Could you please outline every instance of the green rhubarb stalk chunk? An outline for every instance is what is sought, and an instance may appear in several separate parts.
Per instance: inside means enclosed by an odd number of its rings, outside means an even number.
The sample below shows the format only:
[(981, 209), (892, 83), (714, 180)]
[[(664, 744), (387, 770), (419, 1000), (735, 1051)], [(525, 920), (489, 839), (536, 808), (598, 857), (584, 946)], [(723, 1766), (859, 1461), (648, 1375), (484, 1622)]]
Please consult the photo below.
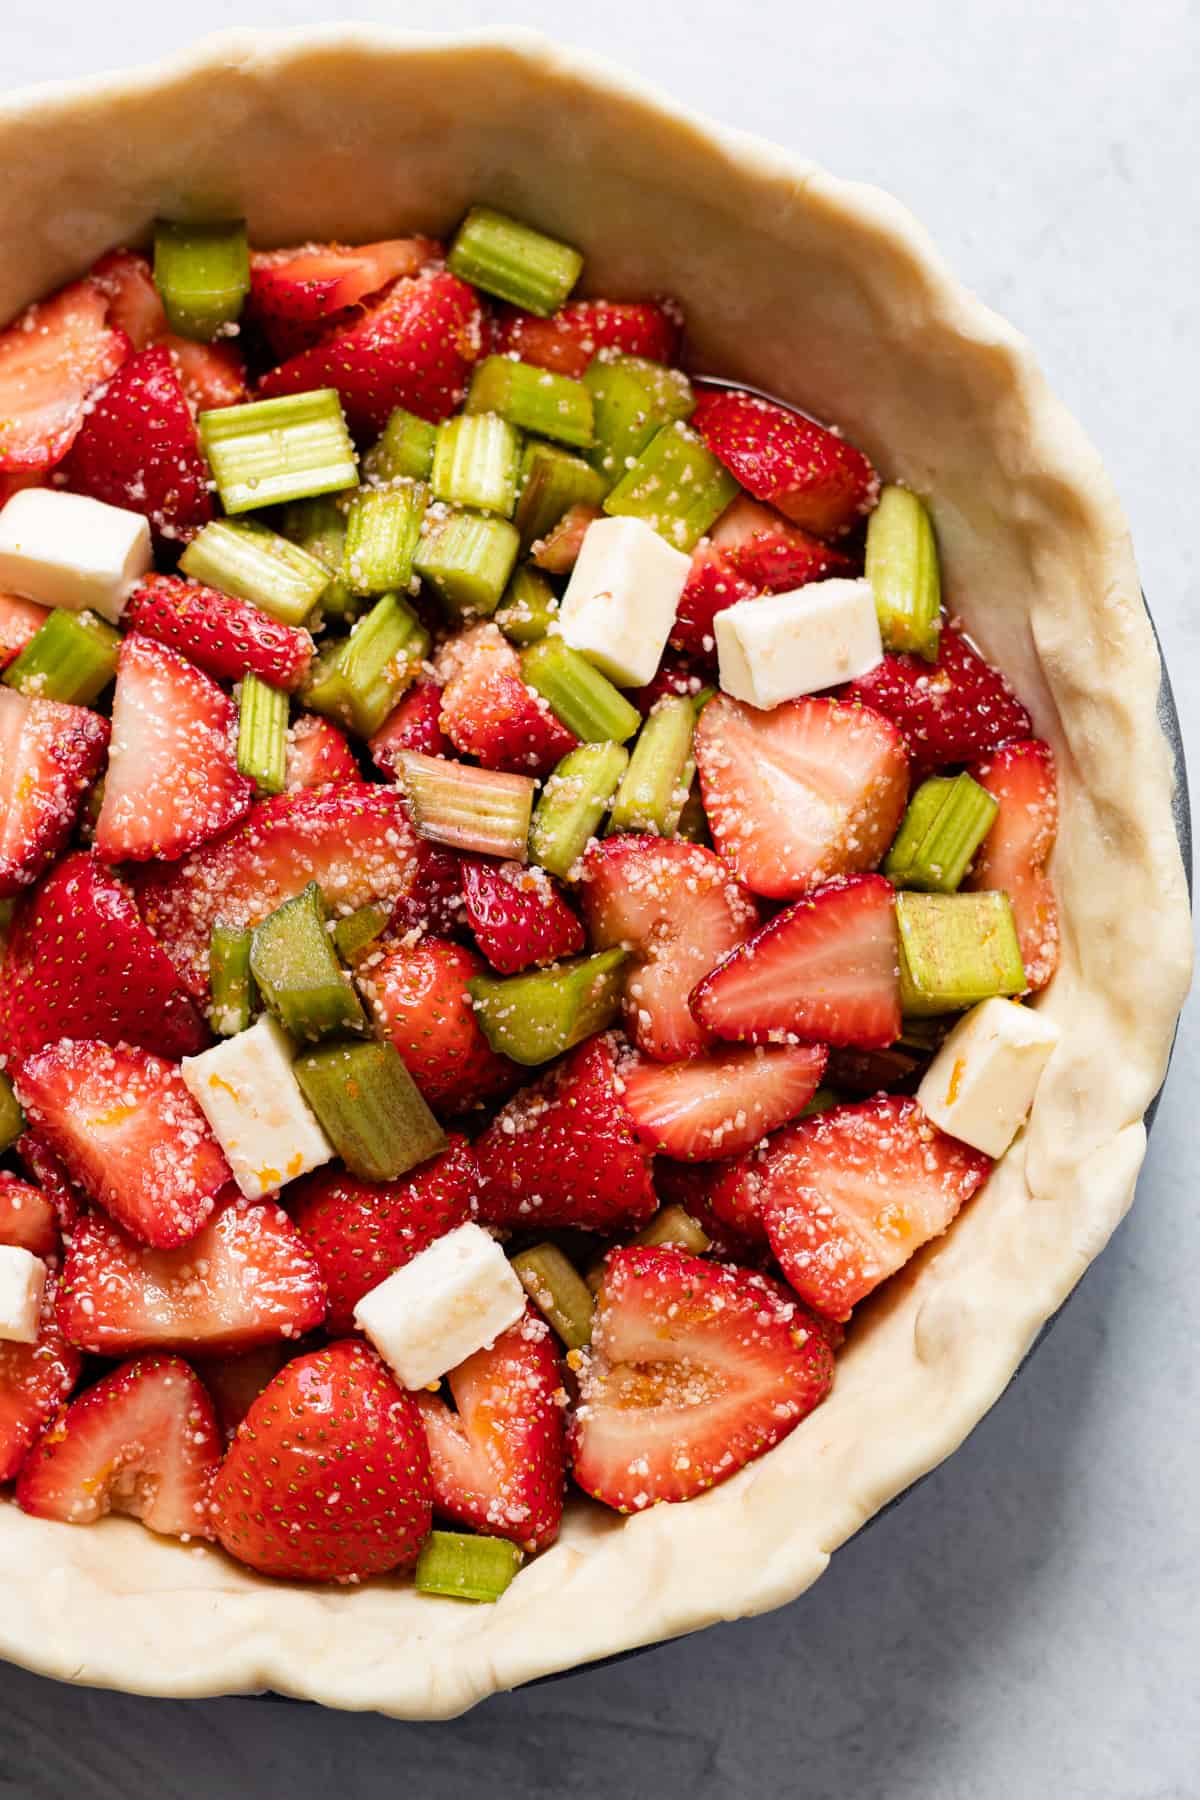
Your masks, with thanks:
[(575, 285), (583, 266), (583, 257), (577, 250), (493, 209), (475, 205), (458, 228), (447, 257), (447, 267), (461, 279), (518, 307), (546, 317), (562, 305)]
[(339, 958), (350, 964), (358, 954), (379, 937), (389, 922), (389, 914), (384, 908), (368, 903), (347, 916), (336, 921), (333, 933), (334, 942)]
[(599, 506), (606, 492), (606, 481), (588, 462), (553, 445), (536, 441), (526, 445), (522, 458), (520, 494), (514, 519), (524, 549), (545, 538), (573, 505)]
[(965, 1010), (990, 997), (1018, 995), (1027, 983), (1008, 894), (998, 891), (961, 894), (897, 893), (896, 913), (899, 930), (901, 1003), (903, 1012), (919, 1016)]
[(618, 743), (584, 745), (562, 759), (544, 785), (529, 830), (529, 852), (532, 861), (562, 879), (567, 880), (599, 826), (628, 767), (628, 752)]
[(624, 742), (640, 729), (641, 715), (610, 681), (581, 654), (558, 637), (548, 637), (526, 648), (521, 655), (522, 674), (526, 682), (542, 695), (560, 721), (585, 743)]
[(0, 1069), (0, 1155), (8, 1150), (22, 1134), (24, 1127), (23, 1115), (10, 1079), (4, 1071)]
[(288, 692), (271, 686), (252, 674), (247, 674), (241, 683), (237, 759), (238, 772), (254, 781), (260, 794), (281, 794), (286, 786), (287, 747), (290, 700)]
[(890, 651), (915, 653), (930, 661), (936, 660), (939, 644), (941, 595), (939, 561), (932, 520), (922, 501), (907, 489), (885, 485), (867, 527), (865, 573), (872, 587), (884, 648)]
[(420, 1093), (400, 1056), (390, 1043), (359, 1040), (336, 1040), (300, 1054), (292, 1068), (304, 1095), (335, 1150), (351, 1173), (365, 1180), (392, 1181), (446, 1147), (445, 1135)]
[(209, 951), (210, 1002), (209, 1019), (214, 1032), (221, 1037), (235, 1036), (249, 1027), (255, 996), (254, 983), (250, 965), (252, 934), (250, 930), (217, 923), (212, 929)]
[(414, 1574), (414, 1584), (417, 1592), (475, 1602), (496, 1602), (510, 1584), (522, 1565), (524, 1552), (509, 1539), (433, 1529), (422, 1543)]
[(352, 629), (350, 636), (326, 647), (317, 659), (303, 688), (304, 702), (314, 710), (342, 723), (361, 736), (369, 737), (379, 729), (417, 673), (430, 648), (430, 637), (408, 602), (392, 592), (382, 597)]
[(546, 576), (530, 564), (523, 564), (515, 570), (506, 590), (500, 607), (494, 615), (495, 623), (513, 643), (523, 647), (542, 639), (558, 617), (559, 607), (558, 597)]
[(971, 860), (990, 829), (999, 806), (996, 799), (964, 772), (953, 778), (935, 777), (924, 782), (912, 797), (898, 833), (883, 866), (883, 871), (898, 887), (950, 894), (958, 889), (969, 868)]
[(432, 492), (438, 500), (509, 517), (514, 509), (521, 448), (521, 436), (509, 422), (493, 413), (458, 414), (438, 426), (431, 478)]
[(432, 470), (438, 427), (402, 408), (397, 408), (391, 415), (382, 435), (364, 457), (364, 473), (371, 481), (386, 484), (399, 479), (428, 480)]
[(341, 504), (331, 494), (290, 502), (284, 510), (279, 529), (285, 537), (325, 566), (331, 578), (320, 596), (321, 613), (327, 618), (344, 618), (356, 615), (362, 604), (341, 576), (346, 534), (346, 516)]
[(477, 1019), (492, 1049), (525, 1066), (536, 1066), (557, 1057), (592, 1034), (606, 1029), (618, 1018), (628, 953), (619, 947), (507, 978), (480, 976), (467, 981)]
[(676, 418), (689, 418), (696, 401), (685, 375), (644, 359), (602, 356), (594, 359), (582, 379), (593, 399), (594, 443), (589, 459), (611, 488), (635, 462), (661, 428)]
[(610, 832), (656, 833), (665, 837), (675, 833), (696, 773), (691, 749), (697, 713), (691, 698), (673, 695), (661, 701), (647, 717), (634, 744), (627, 771), (614, 800), (609, 823)]
[(519, 430), (574, 447), (588, 448), (593, 440), (593, 403), (591, 394), (582, 381), (501, 355), (492, 355), (477, 363), (466, 401), (466, 413), (497, 414)]
[(520, 547), (519, 533), (509, 521), (498, 517), (451, 511), (440, 517), (430, 514), (414, 561), (417, 571), (434, 589), (445, 606), (455, 617), (466, 619), (493, 614), (499, 604), (515, 566)]
[(250, 287), (249, 254), (244, 220), (205, 224), (158, 220), (155, 227), (154, 274), (171, 329), (179, 335), (202, 341), (210, 340), (239, 318)]
[(815, 1116), (831, 1110), (842, 1104), (842, 1097), (837, 1091), (829, 1087), (821, 1086), (816, 1090), (797, 1116), (803, 1118)]
[(387, 489), (367, 488), (358, 492), (348, 507), (341, 571), (342, 579), (353, 593), (372, 596), (408, 587), (413, 578), (414, 560), (427, 498), (424, 487), (415, 482)]
[(594, 1307), (593, 1296), (574, 1266), (556, 1245), (547, 1242), (522, 1251), (510, 1260), (529, 1297), (547, 1320), (568, 1350), (582, 1348), (590, 1342)]
[(660, 1208), (648, 1225), (632, 1239), (632, 1243), (653, 1247), (676, 1247), (697, 1255), (703, 1255), (711, 1246), (711, 1241), (697, 1221), (678, 1203)]
[(286, 625), (301, 626), (321, 599), (330, 581), (329, 569), (320, 560), (256, 520), (217, 520), (205, 526), (190, 543), (178, 562), (182, 573), (226, 593), (246, 599)]
[(689, 552), (739, 492), (737, 483), (708, 449), (698, 434), (685, 424), (676, 420), (660, 429), (604, 500), (604, 511), (611, 515), (641, 518), (678, 550)]
[(77, 613), (55, 608), (4, 673), (4, 684), (28, 696), (88, 707), (114, 679), (121, 638), (117, 630), (89, 610)]
[(400, 757), (396, 773), (408, 796), (415, 828), (424, 837), (460, 850), (522, 862), (526, 861), (535, 783), (532, 777), (486, 770), (447, 759), (407, 751)]
[(285, 902), (253, 930), (249, 965), (262, 999), (290, 1036), (298, 1040), (319, 1040), (335, 1032), (366, 1029), (366, 1016), (334, 949), (322, 895), (316, 883), (311, 881), (300, 894)]
[(201, 412), (196, 425), (226, 513), (237, 514), (274, 504), (345, 490), (358, 482), (357, 460), (336, 389), (328, 388)]

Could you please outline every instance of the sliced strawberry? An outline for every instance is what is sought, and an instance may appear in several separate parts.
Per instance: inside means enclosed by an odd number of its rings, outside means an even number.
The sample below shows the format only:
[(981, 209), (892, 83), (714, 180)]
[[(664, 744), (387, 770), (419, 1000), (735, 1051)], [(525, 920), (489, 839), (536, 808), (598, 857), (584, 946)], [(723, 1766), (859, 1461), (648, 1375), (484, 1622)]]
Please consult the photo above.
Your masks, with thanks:
[(221, 1439), (226, 1445), (230, 1442), (253, 1403), (295, 1353), (294, 1347), (284, 1340), (238, 1354), (203, 1358), (196, 1361), (196, 1368), (211, 1398)]
[(711, 1196), (726, 1184), (729, 1172), (739, 1166), (741, 1157), (728, 1161), (681, 1163), (658, 1157), (654, 1165), (654, 1184), (661, 1203), (680, 1205), (701, 1227), (710, 1241), (710, 1254), (718, 1260), (735, 1262), (750, 1268), (764, 1268), (770, 1256), (769, 1246), (761, 1223), (755, 1218), (730, 1217), (714, 1208)]
[(910, 654), (887, 654), (877, 667), (842, 690), (843, 699), (856, 700), (893, 721), (903, 736), (916, 765), (925, 770), (978, 757), (997, 746), (1032, 734), (1029, 715), (1000, 672), (985, 662), (965, 638), (951, 627), (942, 627), (937, 662), (931, 663)]
[(593, 1038), (580, 1045), (533, 1085), (515, 1096), (474, 1144), (480, 1177), (479, 1217), (487, 1223), (518, 1228), (577, 1227), (611, 1234), (643, 1225), (655, 1211), (656, 1199), (650, 1178), (648, 1153), (640, 1146), (619, 1094), (612, 1044), (605, 1038)]
[(150, 574), (132, 594), (123, 619), (127, 628), (175, 650), (219, 681), (234, 682), (251, 673), (272, 686), (293, 690), (303, 684), (313, 657), (313, 639), (307, 630), (282, 624), (248, 602), (193, 581), (172, 575)]
[(445, 1151), (395, 1183), (366, 1182), (335, 1167), (318, 1170), (289, 1186), (287, 1197), (290, 1216), (321, 1269), (328, 1295), (327, 1330), (335, 1335), (354, 1331), (354, 1308), (363, 1295), (437, 1239), (469, 1219), (478, 1181), (475, 1160), (466, 1139), (453, 1134)]
[(678, 604), (670, 636), (671, 647), (698, 658), (711, 660), (715, 653), (715, 616), (730, 606), (755, 594), (758, 590), (755, 583), (739, 575), (732, 563), (712, 541), (703, 538), (693, 554), (690, 571)]
[(38, 880), (54, 860), (74, 828), (86, 792), (101, 769), (110, 734), (109, 722), (88, 709), (20, 694), (8, 687), (0, 687), (0, 897), (15, 895)]
[(519, 656), (493, 623), (482, 623), (448, 640), (437, 657), (437, 674), (442, 683), (440, 724), (450, 741), (462, 755), (474, 757), (484, 768), (537, 776), (548, 775), (563, 756), (577, 746), (578, 740), (555, 716), (544, 699), (522, 680)]
[(285, 1213), (276, 1204), (247, 1202), (230, 1186), (206, 1224), (189, 1243), (170, 1250), (147, 1248), (99, 1212), (82, 1219), (68, 1246), (57, 1302), (57, 1319), (68, 1341), (97, 1354), (118, 1357), (148, 1348), (232, 1354), (281, 1340), (291, 1341), (322, 1323), (327, 1308), (323, 1283), (311, 1253)]
[(173, 539), (190, 537), (213, 517), (208, 468), (200, 449), (192, 415), (170, 352), (165, 345), (155, 345), (132, 356), (88, 402), (85, 417), (62, 472), (67, 488), (109, 504), (143, 514), (160, 536)]
[(404, 936), (412, 932), (444, 937), (460, 936), (464, 926), (461, 860), (457, 853), (427, 840), (418, 838), (419, 868), (409, 891), (393, 904), (388, 936)]
[(425, 1392), (416, 1396), (429, 1443), (435, 1512), (453, 1522), (487, 1534), (509, 1538), (531, 1552), (546, 1548), (557, 1539), (563, 1508), (566, 1466), (565, 1396), (558, 1356), (549, 1326), (528, 1308), (524, 1317), (447, 1376), (456, 1411), (439, 1397)]
[(514, 863), (497, 864), (478, 857), (465, 857), (462, 864), (463, 892), (468, 919), (477, 944), (490, 964), (503, 975), (514, 974), (532, 966), (543, 966), (580, 953), (586, 945), (582, 924), (564, 900), (556, 884), (541, 870)]
[(483, 960), (474, 950), (437, 937), (425, 936), (415, 943), (406, 938), (369, 947), (356, 963), (355, 973), (360, 991), (382, 1035), (394, 1044), (430, 1107), (447, 1117), (509, 1092), (521, 1075), (510, 1061), (492, 1050), (479, 1025), (465, 984), (487, 970)]
[(880, 480), (866, 457), (838, 435), (784, 406), (738, 390), (701, 389), (692, 422), (711, 450), (755, 498), (772, 504), (794, 523), (821, 536), (836, 537), (846, 532), (877, 502)]
[(104, 254), (89, 272), (89, 280), (106, 296), (108, 324), (127, 336), (134, 351), (141, 351), (165, 335), (167, 328), (165, 308), (154, 280), (151, 263), (147, 257), (135, 251), (120, 249)]
[(442, 689), (432, 680), (419, 680), (405, 695), (382, 726), (368, 742), (369, 751), (377, 767), (390, 779), (395, 779), (401, 753), (409, 750), (432, 756), (453, 757), (454, 747), (441, 729)]
[(522, 361), (573, 377), (582, 376), (595, 356), (604, 349), (664, 363), (675, 362), (682, 325), (676, 306), (651, 302), (617, 302), (590, 299), (573, 301), (548, 317), (540, 317), (509, 306), (501, 309), (494, 327), (494, 348), (499, 352), (517, 355)]
[(411, 829), (403, 797), (393, 790), (364, 783), (348, 783), (331, 788), (301, 791), (259, 802), (235, 832), (191, 855), (174, 868), (152, 868), (140, 873), (139, 894), (144, 918), (162, 942), (191, 994), (204, 1000), (208, 989), (208, 950), (212, 927), (218, 920), (233, 926), (255, 925), (311, 881), (318, 882), (333, 913), (346, 914), (368, 903), (389, 905), (414, 892), (429, 860), (427, 848)]
[(52, 1277), (46, 1284), (39, 1335), (35, 1345), (0, 1339), (0, 1485), (14, 1478), (31, 1448), (59, 1406), (73, 1390), (81, 1372), (82, 1359), (78, 1351), (65, 1340), (54, 1318), (55, 1285)]
[(65, 1037), (135, 1045), (172, 1060), (197, 1053), (210, 1042), (206, 1025), (182, 987), (168, 956), (143, 923), (127, 887), (91, 853), (78, 851), (61, 862), (19, 909), (11, 928), (7, 957), (0, 974), (0, 1042), (10, 1055), (21, 1057)]
[(212, 1210), (216, 1194), (230, 1176), (225, 1160), (175, 1066), (145, 1052), (128, 1047), (116, 1048), (98, 1041), (65, 1039), (26, 1058), (17, 1068), (15, 1085), (28, 1121), (62, 1159), (71, 1177), (137, 1237), (156, 1247), (173, 1247), (192, 1239)]
[(18, 596), (0, 593), (0, 671), (9, 666), (49, 617), (49, 610)]
[(121, 644), (113, 706), (112, 738), (103, 801), (95, 833), (96, 852), (107, 861), (173, 859), (221, 834), (246, 815), (254, 801), (254, 783), (237, 771), (235, 738), (236, 710), (229, 696), (186, 658), (146, 637), (131, 634)]
[(1009, 745), (971, 767), (970, 775), (999, 802), (999, 809), (964, 886), (973, 890), (1002, 889), (1008, 893), (1017, 928), (1028, 987), (1036, 992), (1047, 984), (1057, 968), (1059, 952), (1059, 924), (1056, 894), (1047, 867), (1056, 839), (1058, 811), (1055, 764), (1051, 747), (1042, 740), (1031, 739)]
[(822, 579), (850, 577), (862, 573), (862, 557), (825, 543), (781, 517), (778, 512), (743, 495), (734, 500), (712, 527), (712, 545), (736, 574), (766, 592), (785, 592)]
[(87, 1197), (72, 1180), (58, 1156), (32, 1132), (26, 1131), (20, 1136), (14, 1148), (23, 1169), (51, 1203), (62, 1239), (70, 1240), (80, 1218), (88, 1209)]
[(800, 698), (764, 712), (721, 694), (704, 708), (696, 729), (695, 754), (705, 808), (714, 843), (739, 878), (756, 893), (771, 898), (791, 898), (836, 875), (861, 871), (877, 865), (897, 831), (908, 796), (908, 761), (900, 734), (889, 721), (869, 710), (819, 698)]
[(450, 272), (442, 270), (400, 281), (354, 323), (325, 335), (318, 343), (268, 372), (259, 386), (263, 396), (298, 393), (329, 386), (338, 389), (350, 429), (357, 435), (379, 434), (395, 407), (403, 407), (435, 423), (445, 419), (462, 403), (472, 366), (484, 350), (484, 314), (476, 293)]
[(321, 1581), (355, 1581), (413, 1564), (431, 1526), (432, 1496), (427, 1444), (416, 1402), (398, 1386), (377, 1355), (362, 1342), (343, 1340), (290, 1362), (253, 1403), (227, 1454), (211, 1493), (211, 1508), (216, 1537), (231, 1555), (266, 1575)]
[(259, 329), (277, 358), (292, 357), (317, 342), (332, 324), (343, 324), (346, 310), (371, 297), (400, 277), (414, 276), (441, 256), (441, 246), (431, 238), (413, 237), (350, 247), (339, 244), (309, 245), (291, 249), (255, 253), (251, 260), (251, 289), (247, 300), (246, 321)]
[(609, 1252), (580, 1383), (580, 1402), (571, 1425), (575, 1479), (586, 1492), (621, 1512), (639, 1511), (658, 1502), (686, 1501), (723, 1481), (786, 1437), (827, 1394), (833, 1377), (833, 1356), (823, 1333), (777, 1284), (748, 1271), (708, 1262), (675, 1249), (637, 1247)]
[(663, 657), (653, 679), (642, 688), (626, 690), (626, 695), (644, 716), (648, 716), (662, 698), (675, 696), (696, 698), (705, 687), (712, 684), (712, 659), (703, 655), (699, 657), (668, 651)]
[(734, 1157), (795, 1117), (809, 1101), (821, 1078), (827, 1057), (823, 1045), (776, 1046), (719, 1050), (687, 1061), (665, 1065), (636, 1056), (621, 1065), (619, 1072), (625, 1106), (643, 1143), (657, 1154), (684, 1162)]
[(131, 1515), (159, 1534), (187, 1539), (209, 1537), (208, 1494), (221, 1460), (221, 1442), (210, 1397), (194, 1371), (178, 1357), (153, 1354), (123, 1364), (65, 1407), (22, 1464), (15, 1498), (26, 1513), (68, 1524), (90, 1524), (112, 1512)]
[(638, 965), (626, 984), (624, 1006), (627, 1031), (641, 1051), (665, 1063), (701, 1054), (709, 1038), (689, 1009), (688, 997), (694, 987), (733, 947), (747, 939), (757, 923), (757, 908), (751, 896), (734, 880), (722, 859), (702, 846), (633, 833), (606, 839), (590, 847), (584, 862), (582, 902), (590, 942), (597, 950), (621, 944), (633, 949)]
[(46, 300), (32, 305), (0, 334), (0, 472), (41, 472), (59, 463), (74, 442), (83, 423), (89, 394), (115, 373), (132, 349), (124, 332), (109, 328), (107, 296), (92, 281), (84, 280), (63, 288)]
[(189, 408), (194, 413), (244, 403), (248, 397), (246, 370), (240, 351), (231, 343), (203, 343), (171, 335), (163, 340), (170, 354)]
[(537, 566), (550, 573), (567, 575), (573, 569), (589, 526), (604, 516), (599, 508), (585, 503), (577, 503), (569, 507), (545, 538), (535, 541), (531, 548), (532, 557)]
[(804, 1042), (884, 1048), (898, 1038), (901, 1028), (898, 937), (892, 884), (879, 874), (840, 878), (816, 889), (776, 916), (723, 960), (697, 987), (691, 998), (692, 1011), (704, 1028), (719, 1038), (753, 1044)]
[(348, 741), (342, 731), (329, 720), (318, 715), (305, 713), (296, 718), (288, 732), (286, 774), (286, 792), (360, 781), (359, 769)]
[(963, 1205), (986, 1179), (992, 1159), (937, 1130), (914, 1099), (884, 1095), (856, 1104), (841, 1106), (793, 1125), (779, 1133), (745, 1173), (753, 1199), (785, 1275), (801, 1297), (820, 1312), (843, 1321), (867, 1294), (903, 1266), (921, 1245), (944, 1232)]
[(56, 1213), (52, 1201), (38, 1188), (7, 1171), (0, 1169), (0, 1245), (22, 1248), (41, 1258), (56, 1257), (60, 1247), (60, 1235)]

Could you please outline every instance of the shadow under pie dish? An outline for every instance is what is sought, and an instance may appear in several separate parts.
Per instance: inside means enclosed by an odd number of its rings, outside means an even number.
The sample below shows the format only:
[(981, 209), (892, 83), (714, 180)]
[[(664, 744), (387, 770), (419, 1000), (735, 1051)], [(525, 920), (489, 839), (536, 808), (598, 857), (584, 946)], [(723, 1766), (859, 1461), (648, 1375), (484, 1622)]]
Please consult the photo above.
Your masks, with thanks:
[[(379, 240), (401, 231), (447, 237), (472, 203), (483, 199), (584, 250), (586, 292), (621, 298), (672, 292), (685, 310), (691, 365), (762, 388), (839, 427), (885, 477), (929, 498), (948, 607), (1018, 692), (1057, 762), (1060, 819), (1052, 867), (1062, 921), (1060, 966), (1037, 1006), (1061, 1031), (1027, 1126), (950, 1229), (855, 1315), (830, 1396), (770, 1453), (703, 1497), (622, 1517), (576, 1496), (557, 1544), (527, 1563), (494, 1608), (437, 1605), (390, 1576), (348, 1590), (264, 1581), (212, 1548), (161, 1541), (126, 1519), (78, 1530), (0, 1507), (0, 1560), (6, 1595), (0, 1650), (49, 1674), (154, 1693), (189, 1695), (267, 1689), (410, 1717), (448, 1716), (494, 1690), (632, 1646), (778, 1605), (803, 1591), (858, 1525), (952, 1450), (977, 1421), (1126, 1210), (1144, 1148), (1143, 1114), (1160, 1081), (1189, 969), (1188, 903), (1172, 824), (1170, 759), (1156, 719), (1158, 664), (1119, 505), (1091, 448), (1045, 387), (1020, 339), (953, 282), (916, 226), (893, 201), (690, 117), (603, 67), (526, 36), (448, 41), (342, 31), (221, 38), (160, 69), (12, 99), (0, 111), (0, 134), (21, 150), (0, 208), (0, 240), (19, 247), (0, 279), (0, 316), (77, 277), (112, 246), (141, 241), (156, 216), (244, 215), (254, 244)], [(1125, 946), (1153, 942), (1156, 956), (1131, 990)]]

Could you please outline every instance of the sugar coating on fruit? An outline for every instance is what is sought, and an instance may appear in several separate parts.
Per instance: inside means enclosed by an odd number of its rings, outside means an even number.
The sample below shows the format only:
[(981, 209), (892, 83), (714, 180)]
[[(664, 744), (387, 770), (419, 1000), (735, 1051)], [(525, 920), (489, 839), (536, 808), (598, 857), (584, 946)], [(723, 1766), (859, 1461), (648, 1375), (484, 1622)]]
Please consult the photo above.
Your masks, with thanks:
[(620, 686), (642, 687), (653, 679), (669, 637), (691, 566), (690, 558), (668, 544), (651, 526), (634, 517), (596, 519), (589, 525), (561, 603), (559, 625), (563, 639)]
[(1029, 1114), (1042, 1073), (1060, 1036), (1059, 1027), (1042, 1013), (1010, 1000), (995, 998), (982, 1002), (965, 1015), (947, 1037), (922, 1079), (916, 1096), (928, 1117), (948, 1134), (994, 1158), (1004, 1154)]
[(37, 1341), (46, 1276), (46, 1264), (27, 1249), (9, 1245), (0, 1245), (0, 1339), (33, 1345)]
[(307, 1104), (293, 1072), (294, 1046), (277, 1022), (265, 1013), (250, 1029), (182, 1062), (183, 1079), (225, 1153), (238, 1187), (247, 1198), (255, 1199), (331, 1160), (335, 1152)]
[(435, 1381), (496, 1338), (521, 1317), (525, 1306), (525, 1291), (496, 1240), (480, 1226), (469, 1222), (442, 1236), (361, 1298), (354, 1309), (355, 1322), (386, 1360), (404, 1386), (415, 1391)]
[(739, 699), (766, 711), (782, 702), (833, 687), (871, 671), (882, 659), (882, 643), (872, 588), (867, 580), (832, 579), (810, 583), (792, 591), (742, 600), (716, 614), (714, 625), (722, 689)]
[(29, 488), (14, 495), (0, 514), (0, 588), (47, 606), (77, 611), (91, 609), (113, 624), (117, 623), (137, 582), (152, 568), (150, 527), (144, 516), (85, 496), (47, 488)]

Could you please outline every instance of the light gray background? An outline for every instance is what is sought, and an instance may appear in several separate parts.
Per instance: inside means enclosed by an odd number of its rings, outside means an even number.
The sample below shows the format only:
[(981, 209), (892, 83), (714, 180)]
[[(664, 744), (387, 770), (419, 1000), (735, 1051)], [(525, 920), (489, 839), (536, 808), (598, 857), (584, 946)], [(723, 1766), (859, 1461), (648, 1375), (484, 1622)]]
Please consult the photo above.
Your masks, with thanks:
[[(752, 1795), (770, 1789), (807, 1800), (1077, 1800), (1189, 1800), (1200, 1794), (1200, 1558), (1195, 1289), (1200, 1233), (1193, 1180), (1198, 1033), (1186, 1020), (1135, 1209), (1029, 1369), (958, 1454), (909, 1501), (840, 1553), (816, 1590), (784, 1612), (488, 1704), (451, 1726), (410, 1726), (243, 1700), (170, 1705), (70, 1690), (0, 1668), (0, 1794), (16, 1800), (178, 1800), (184, 1796), (417, 1796), (451, 1800), (485, 1790), (491, 1800)], [(6, 0), (0, 11), (0, 85), (16, 85), (146, 59), (186, 42), (196, 28), (360, 17), (452, 29), (516, 18), (616, 56), (704, 110), (897, 192), (924, 219), (967, 282), (1032, 336), (1056, 385), (1098, 441), (1124, 494), (1193, 752), (1200, 723), (1200, 628), (1196, 615), (1197, 346), (1200, 11), (1192, 0), (740, 0), (601, 0), (489, 7), (458, 0), (427, 8), (298, 0), (208, 0), (199, 9), (146, 0)]]

